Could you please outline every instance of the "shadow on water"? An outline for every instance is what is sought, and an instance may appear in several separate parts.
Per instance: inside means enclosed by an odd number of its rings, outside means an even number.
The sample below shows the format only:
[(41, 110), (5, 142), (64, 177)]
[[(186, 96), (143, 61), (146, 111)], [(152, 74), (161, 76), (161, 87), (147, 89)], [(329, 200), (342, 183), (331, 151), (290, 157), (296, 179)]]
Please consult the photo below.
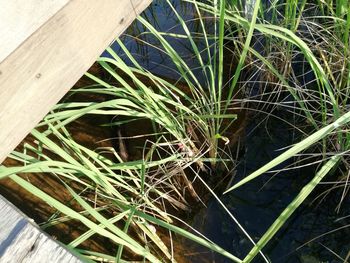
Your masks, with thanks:
[[(349, 199), (339, 214), (335, 213), (335, 208), (340, 199), (336, 194), (329, 196), (319, 205), (309, 203), (320, 193), (315, 193), (303, 206), (298, 208), (296, 213), (287, 223), (263, 251), (272, 262), (339, 262), (338, 258), (327, 249), (329, 249), (345, 258), (350, 248), (350, 227), (319, 238), (309, 243), (307, 242), (327, 232), (349, 225), (349, 218), (345, 218), (349, 213)], [(314, 167), (307, 167), (300, 169), (280, 172), (276, 175), (267, 174), (223, 196), (221, 200), (256, 242), (285, 208), (299, 192), (304, 185), (314, 176)], [(260, 127), (252, 131), (246, 139), (245, 146), (245, 154), (240, 158), (235, 181), (241, 179), (265, 164), (279, 153), (276, 149), (285, 147), (296, 141), (293, 133), (288, 131), (288, 127), (279, 121), (271, 120), (267, 129)], [(201, 211), (193, 218), (193, 226), (201, 230), (203, 234), (213, 241), (243, 259), (252, 246), (248, 239), (243, 235), (232, 220), (213, 198), (208, 204), (208, 208)], [(223, 258), (213, 255), (213, 262), (230, 262)], [(252, 129), (256, 123), (251, 123), (247, 129)], [(264, 262), (259, 256), (254, 262)], [(286, 166), (293, 162), (282, 164)]]
[[(146, 33), (147, 29), (140, 23), (136, 21), (133, 24), (121, 38), (121, 40), (140, 65), (154, 74), (161, 76), (170, 78), (174, 80), (179, 80), (181, 76), (176, 68), (176, 66), (172, 59), (160, 49), (161, 45), (155, 37)], [(176, 15), (165, 1), (156, 0), (141, 15), (156, 29), (160, 32), (171, 33), (171, 36), (162, 35), (170, 44), (183, 60), (191, 69), (198, 79), (203, 82), (202, 71), (191, 46), (190, 42), (182, 37), (185, 33)], [(201, 34), (201, 26), (195, 9), (193, 5), (185, 1), (177, 0), (170, 1), (187, 25), (190, 32)], [(118, 43), (116, 42), (111, 46), (128, 65), (132, 65), (132, 63), (125, 54)], [(205, 49), (205, 43), (199, 35), (193, 38), (199, 50)], [(206, 29), (209, 34), (214, 24), (211, 19), (207, 19), (203, 21), (206, 23)], [(101, 56), (109, 57), (108, 52), (104, 52)], [(205, 55), (202, 62), (207, 63)], [(213, 43), (209, 38), (209, 44)]]
[[(338, 214), (334, 211), (340, 197), (332, 193), (319, 205), (310, 202), (322, 191), (318, 189), (304, 205), (298, 208), (296, 212), (263, 251), (272, 262), (308, 263), (321, 262), (340, 262), (331, 251), (345, 258), (350, 248), (350, 227), (346, 227), (350, 222), (350, 206), (349, 199), (344, 201), (343, 208)], [(225, 195), (220, 197), (222, 201), (255, 241), (259, 239), (282, 211), (293, 199), (301, 189), (314, 175), (314, 166), (300, 169), (281, 172), (274, 176), (267, 174)], [(253, 120), (246, 128), (248, 135), (245, 139), (245, 152), (239, 157), (235, 182), (246, 176), (279, 154), (276, 150), (296, 142), (295, 134), (284, 124), (272, 118), (264, 127), (255, 128), (259, 120)], [(206, 208), (201, 209), (191, 219), (191, 225), (202, 232), (207, 237), (236, 256), (243, 258), (252, 247), (250, 242), (241, 232), (237, 226), (215, 200), (210, 199)], [(141, 24), (136, 22), (122, 38), (127, 48), (135, 57), (139, 63), (150, 71), (158, 75), (177, 80), (181, 77), (175, 70), (174, 64), (169, 57), (158, 51), (159, 42), (149, 38)], [(165, 1), (154, 1), (151, 7), (143, 14), (159, 31), (183, 34), (177, 19)], [(174, 249), (186, 258), (178, 262), (231, 262), (219, 256), (179, 239), (177, 243), (183, 242), (183, 246)], [(189, 43), (180, 38), (168, 38), (171, 43), (191, 68), (195, 69), (198, 65)], [(184, 1), (177, 0), (172, 2), (185, 21), (193, 21), (188, 24), (191, 32), (199, 32), (198, 20), (194, 17), (195, 12), (192, 6)], [(40, 215), (48, 216), (53, 211), (46, 211), (34, 203)], [(343, 229), (319, 238), (307, 244), (307, 242), (323, 234), (342, 227)], [(87, 137), (84, 141), (98, 141), (99, 130), (92, 134), (93, 138)], [(0, 193), (11, 195), (5, 192), (16, 186), (0, 187)], [(118, 44), (114, 44), (113, 49), (123, 56), (123, 52)], [(15, 197), (19, 206), (25, 200), (30, 201), (32, 197), (25, 199)], [(198, 40), (198, 45), (200, 50), (205, 46)], [(256, 258), (255, 262), (262, 262), (261, 256)], [(39, 177), (38, 182), (47, 182)], [(95, 246), (103, 244), (103, 242), (96, 242)], [(33, 214), (32, 206), (28, 214)], [(143, 41), (146, 41), (152, 45), (146, 45)], [(71, 231), (67, 231), (67, 236), (71, 235)], [(106, 248), (98, 248), (98, 252)], [(83, 130), (83, 125), (77, 125)], [(109, 56), (105, 52), (102, 56)], [(50, 188), (58, 188), (54, 185)]]
[[(323, 190), (319, 187), (307, 201), (300, 207), (263, 251), (272, 262), (298, 262), (302, 263), (315, 262), (340, 262), (335, 253), (345, 258), (349, 252), (350, 246), (350, 227), (345, 228), (349, 223), (349, 200), (346, 200), (340, 213), (334, 212), (340, 198), (336, 193), (332, 193), (320, 204), (312, 203), (313, 199)], [(292, 201), (302, 188), (315, 175), (315, 167), (305, 167), (281, 172), (274, 176), (267, 174), (220, 198), (221, 200), (233, 214), (256, 242), (260, 238), (288, 204)], [(276, 150), (293, 144), (298, 139), (291, 129), (278, 120), (270, 119), (266, 126), (254, 129), (259, 120), (252, 121), (246, 129), (249, 135), (245, 139), (245, 153), (240, 157), (235, 182), (259, 168), (282, 152)], [(244, 258), (252, 246), (250, 242), (241, 232), (232, 220), (220, 206), (216, 200), (211, 199), (206, 207), (197, 213), (192, 219), (192, 226), (199, 230), (208, 238), (240, 258)], [(126, 46), (137, 59), (139, 63), (153, 73), (173, 79), (180, 78), (171, 59), (157, 49), (159, 43), (149, 38), (140, 24), (136, 22), (131, 31), (124, 35), (123, 40)], [(176, 17), (166, 4), (161, 1), (155, 1), (144, 14), (158, 30), (175, 34), (183, 34), (180, 26)], [(180, 38), (168, 38), (170, 42), (176, 49), (184, 60), (194, 69), (198, 66), (190, 47), (189, 43)], [(171, 1), (185, 21), (193, 21), (188, 24), (191, 32), (198, 32), (199, 28), (194, 16), (195, 12), (192, 6), (182, 1)], [(189, 262), (203, 262), (203, 254), (207, 262), (230, 262), (220, 256), (197, 248), (198, 258), (195, 254), (185, 254)], [(122, 54), (121, 47), (114, 43), (113, 49)], [(278, 169), (292, 164), (293, 160), (282, 164)], [(321, 237), (321, 235), (339, 228), (343, 229)], [(263, 262), (262, 257), (257, 257), (255, 262)], [(198, 42), (200, 50), (204, 47)], [(143, 41), (152, 44), (147, 46)], [(132, 63), (124, 56), (129, 64)], [(293, 67), (298, 67), (294, 62)], [(303, 82), (308, 83), (309, 79)]]

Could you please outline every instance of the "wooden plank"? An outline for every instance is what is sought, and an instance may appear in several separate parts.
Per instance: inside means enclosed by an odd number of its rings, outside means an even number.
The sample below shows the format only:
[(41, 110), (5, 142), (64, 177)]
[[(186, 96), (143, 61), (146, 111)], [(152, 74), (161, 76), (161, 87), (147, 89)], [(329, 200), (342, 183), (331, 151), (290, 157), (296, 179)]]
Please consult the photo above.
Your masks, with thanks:
[(39, 228), (29, 219), (1, 196), (0, 197), (0, 223), (0, 262), (4, 263), (21, 262), (25, 263), (26, 262), (47, 263), (45, 262), (56, 263), (66, 262), (69, 263), (81, 263), (83, 261), (71, 253), (57, 242), (52, 239), (47, 235), (41, 232)]
[(41, 0), (28, 0), (16, 1), (0, 0), (0, 22), (0, 30), (1, 34), (0, 43), (1, 48), (0, 51), (0, 62), (2, 61), (43, 24), (62, 8), (70, 0), (57, 0), (53, 1)]
[[(151, 0), (101, 0), (97, 1), (71, 0), (57, 12), (33, 33), (0, 64), (0, 164), (7, 156), (31, 130), (88, 69), (112, 40), (126, 29), (140, 12), (148, 6)], [(1, 31), (2, 38), (6, 36)]]

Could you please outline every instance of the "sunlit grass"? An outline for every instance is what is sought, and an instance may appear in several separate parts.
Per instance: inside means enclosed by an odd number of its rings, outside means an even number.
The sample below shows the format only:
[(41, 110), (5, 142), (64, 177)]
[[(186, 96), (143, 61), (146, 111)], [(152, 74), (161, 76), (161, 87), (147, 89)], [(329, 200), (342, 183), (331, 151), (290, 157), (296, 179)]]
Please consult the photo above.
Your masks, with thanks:
[[(156, 49), (169, 58), (178, 78), (172, 81), (152, 73), (141, 65), (120, 39), (115, 40), (124, 54), (123, 58), (111, 48), (107, 48), (108, 57), (100, 57), (97, 62), (108, 77), (104, 78), (87, 72), (94, 85), (74, 90), (75, 93), (87, 93), (105, 95), (103, 102), (64, 101), (56, 105), (32, 133), (36, 140), (33, 145), (26, 145), (25, 152), (14, 151), (9, 157), (22, 162), (24, 166), (0, 168), (0, 178), (8, 177), (68, 217), (56, 218), (47, 223), (45, 227), (73, 219), (78, 220), (89, 229), (67, 246), (94, 260), (102, 259), (111, 262), (123, 262), (126, 249), (151, 262), (173, 261), (177, 254), (161, 238), (154, 229), (158, 227), (187, 238), (225, 256), (235, 262), (250, 262), (260, 253), (267, 263), (267, 258), (262, 251), (322, 180), (343, 163), (349, 164), (345, 154), (350, 148), (350, 138), (347, 128), (350, 121), (349, 104), (350, 69), (349, 56), (350, 4), (346, 1), (300, 1), (290, 0), (283, 2), (272, 0), (269, 6), (263, 1), (247, 1), (246, 5), (238, 1), (206, 1), (186, 0), (186, 5), (191, 5), (195, 12), (198, 32), (191, 32), (187, 22), (169, 0), (164, 2), (178, 22), (181, 33), (161, 32), (145, 17), (138, 17), (138, 24), (153, 41), (142, 40), (143, 45)], [(225, 145), (230, 144), (230, 127), (238, 117), (234, 109), (241, 108), (270, 115), (268, 108), (283, 108), (304, 121), (306, 128), (292, 127), (302, 133), (302, 139), (264, 166), (228, 188), (227, 193), (263, 175), (288, 159), (312, 149), (318, 150), (320, 166), (310, 180), (256, 243), (240, 223), (221, 201), (220, 197), (202, 177), (201, 173), (209, 174), (220, 164), (231, 169), (234, 163), (225, 150)], [(173, 216), (167, 212), (167, 205), (184, 210), (188, 205), (182, 188), (192, 188), (189, 172), (213, 196), (252, 243), (252, 250), (241, 260), (204, 237), (179, 227)], [(104, 153), (87, 148), (77, 143), (70, 134), (67, 125), (85, 115), (94, 116), (108, 116), (111, 121), (106, 126), (126, 126), (136, 120), (145, 120), (152, 124), (155, 141), (146, 141), (142, 146), (142, 159), (129, 161), (124, 158), (113, 148), (103, 149)], [(81, 209), (77, 211), (44, 192), (17, 175), (25, 173), (47, 173), (57, 178)], [(115, 256), (80, 249), (79, 245), (97, 234), (104, 236), (118, 247)], [(186, 40), (198, 67), (192, 68), (169, 39)], [(236, 62), (232, 71), (225, 69), (225, 56)], [(299, 74), (293, 65), (299, 59), (306, 70)], [(249, 95), (249, 86), (259, 86), (255, 96)], [(112, 216), (105, 213), (105, 207), (116, 213)], [(204, 48), (198, 45), (198, 38), (204, 43)], [(311, 79), (309, 84), (305, 80), (309, 74)], [(279, 100), (288, 96), (288, 102)], [(94, 192), (95, 203), (90, 200)], [(256, 79), (249, 74), (259, 74)], [(282, 120), (293, 125), (292, 120)], [(349, 186), (345, 183), (344, 194)]]

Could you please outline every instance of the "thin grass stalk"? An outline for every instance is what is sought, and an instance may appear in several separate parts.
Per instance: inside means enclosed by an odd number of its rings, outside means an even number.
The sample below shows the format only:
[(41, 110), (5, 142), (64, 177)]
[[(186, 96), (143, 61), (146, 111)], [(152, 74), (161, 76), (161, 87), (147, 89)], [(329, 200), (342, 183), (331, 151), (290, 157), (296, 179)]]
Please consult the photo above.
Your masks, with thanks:
[(224, 110), (225, 113), (227, 109), (234, 93), (239, 77), (249, 49), (253, 35), (254, 32), (257, 19), (258, 12), (260, 7), (260, 0), (256, 0), (253, 12), (251, 21), (249, 22), (248, 23), (248, 28), (249, 28), (243, 50), (240, 55), (240, 57), (236, 70), (234, 74), (234, 77), (230, 85), (230, 88), (227, 95), (227, 101)]
[(298, 153), (304, 150), (325, 137), (332, 133), (333, 131), (338, 129), (344, 125), (350, 122), (350, 112), (348, 112), (342, 116), (332, 123), (319, 130), (293, 146), (293, 147), (281, 154), (265, 165), (254, 172), (237, 183), (233, 186), (226, 190), (225, 193), (229, 192), (241, 186), (264, 173), (288, 159), (294, 156)]
[(341, 158), (341, 155), (333, 155), (322, 167), (316, 174), (314, 178), (306, 185), (303, 188), (297, 196), (284, 210), (274, 222), (260, 239), (258, 243), (257, 243), (243, 260), (244, 263), (248, 263), (252, 261), (255, 257), (266, 245), (275, 235), (279, 230), (286, 222), (295, 211), (305, 200), (326, 175), (337, 165)]
[(89, 228), (109, 238), (118, 244), (122, 244), (130, 249), (136, 253), (143, 256), (148, 259), (152, 262), (160, 263), (161, 262), (136, 242), (129, 237), (125, 235), (122, 231), (114, 227), (108, 222), (99, 215), (89, 206), (79, 197), (75, 193), (75, 196), (93, 215), (98, 217), (108, 227), (112, 227), (112, 229), (118, 232), (122, 238), (100, 227), (87, 218), (83, 216), (75, 211), (67, 207), (50, 196), (28, 182), (18, 176), (14, 174), (8, 177), (25, 189), (32, 193), (36, 196), (45, 201), (52, 206), (63, 213), (69, 215), (69, 216), (78, 220)]

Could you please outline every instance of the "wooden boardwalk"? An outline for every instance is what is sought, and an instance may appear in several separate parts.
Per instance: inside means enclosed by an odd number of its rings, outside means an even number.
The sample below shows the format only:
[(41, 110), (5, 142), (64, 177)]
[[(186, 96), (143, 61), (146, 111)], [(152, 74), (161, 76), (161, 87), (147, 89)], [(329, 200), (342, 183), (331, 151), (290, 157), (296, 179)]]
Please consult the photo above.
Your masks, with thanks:
[[(153, 0), (102, 0), (96, 1), (74, 0), (28, 0), (24, 1), (1, 1), (0, 16), (0, 121), (0, 165), (6, 157), (65, 94), (89, 68), (108, 45), (128, 27), (136, 17), (150, 4)], [(56, 262), (83, 262), (43, 232), (29, 219), (0, 195), (0, 263), (37, 262), (49, 263)]]
[(43, 0), (8, 1), (2, 0), (0, 11), (0, 141), (0, 164), (9, 153), (18, 145), (31, 130), (68, 91), (91, 66), (110, 43), (126, 29), (136, 17), (140, 13), (150, 4), (151, 0), (100, 0), (96, 1), (74, 0), (57, 0), (53, 1)]
[(0, 195), (0, 263), (18, 263), (22, 262), (43, 263), (81, 263), (83, 261), (63, 247), (49, 236), (41, 231), (35, 223), (27, 217), (20, 211)]

